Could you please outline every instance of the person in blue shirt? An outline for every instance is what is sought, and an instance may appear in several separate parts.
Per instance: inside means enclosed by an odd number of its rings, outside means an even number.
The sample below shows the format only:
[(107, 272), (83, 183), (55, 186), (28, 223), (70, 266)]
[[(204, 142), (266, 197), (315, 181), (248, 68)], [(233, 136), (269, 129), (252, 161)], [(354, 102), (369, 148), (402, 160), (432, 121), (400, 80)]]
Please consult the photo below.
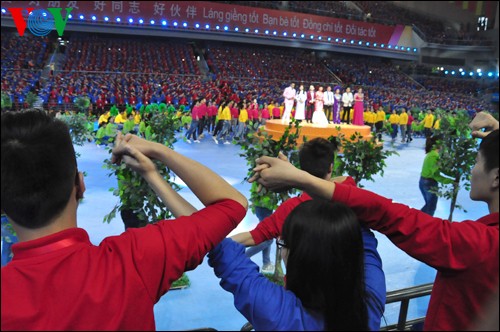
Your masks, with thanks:
[(379, 330), (381, 317), (385, 303), (385, 279), (382, 270), (382, 263), (376, 249), (377, 241), (371, 231), (361, 226), (354, 212), (342, 203), (320, 200), (309, 200), (298, 205), (290, 214), (284, 224), (281, 238), (277, 240), (286, 268), (285, 287), (275, 284), (259, 273), (259, 267), (245, 256), (245, 247), (229, 238), (225, 239), (208, 254), (208, 264), (212, 266), (217, 277), (221, 278), (220, 285), (227, 291), (233, 293), (235, 306), (253, 326), (255, 330)]

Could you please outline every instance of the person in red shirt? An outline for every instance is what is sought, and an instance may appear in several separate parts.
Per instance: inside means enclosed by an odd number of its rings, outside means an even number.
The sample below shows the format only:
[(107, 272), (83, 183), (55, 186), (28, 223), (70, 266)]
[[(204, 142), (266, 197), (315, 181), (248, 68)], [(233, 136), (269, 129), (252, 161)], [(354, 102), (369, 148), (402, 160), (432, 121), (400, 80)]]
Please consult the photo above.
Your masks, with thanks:
[[(312, 200), (312, 197), (305, 192), (298, 196), (290, 198), (281, 204), (273, 214), (259, 222), (257, 226), (251, 231), (239, 233), (231, 236), (233, 240), (246, 246), (255, 246), (246, 250), (247, 257), (250, 257), (258, 252), (258, 249), (263, 250), (266, 241), (280, 237), (286, 220), (295, 208), (304, 202)], [(332, 179), (333, 162), (335, 157), (336, 146), (323, 138), (315, 138), (303, 144), (299, 152), (299, 160), (301, 169), (315, 177), (329, 181), (340, 181), (352, 186), (357, 186), (352, 177), (337, 177)], [(379, 330), (381, 319), (385, 306), (386, 289), (385, 284), (385, 276), (381, 267), (373, 262), (382, 261), (376, 250), (364, 261), (371, 266), (364, 268), (369, 270), (370, 275), (365, 281), (366, 291), (372, 295), (368, 304), (369, 314), (369, 325), (371, 329)], [(372, 232), (366, 228), (367, 237), (373, 236)], [(279, 159), (287, 160), (285, 156), (280, 154)]]
[(406, 131), (407, 138), (406, 142), (409, 143), (413, 140), (412, 135), (412, 124), (414, 120), (414, 118), (411, 111), (408, 111), (408, 119)]
[(265, 125), (267, 121), (268, 120), (270, 119), (270, 115), (268, 105), (267, 103), (264, 103), (264, 105), (260, 111), (260, 121), (261, 125)]
[[(105, 238), (98, 247), (92, 244), (86, 231), (77, 225), (77, 206), (85, 190), (82, 172), (78, 172), (74, 150), (67, 125), (41, 111), (5, 112), (1, 117), (1, 151), (2, 155), (1, 206), (21, 241), (11, 246), (15, 257), (1, 270), (1, 330), (155, 330), (154, 306), (184, 271), (193, 269), (202, 262), (204, 256), (228, 235), (246, 215), (247, 199), (218, 175), (201, 164), (182, 155), (159, 143), (151, 142), (130, 134), (124, 137), (118, 133), (112, 157), (113, 162), (123, 162), (143, 176), (174, 215), (186, 215), (175, 220), (161, 221), (142, 228), (129, 229), (120, 235)], [(176, 202), (180, 197), (164, 180), (149, 157), (160, 161), (184, 181), (206, 207), (198, 212), (193, 212), (195, 208), (177, 210)]]
[(347, 204), (367, 226), (384, 234), (398, 247), (413, 257), (435, 268), (437, 272), (424, 325), (424, 330), (466, 330), (487, 315), (492, 293), (498, 292), (499, 278), (499, 162), (498, 154), (499, 140), (498, 121), (489, 115), (473, 120), (470, 125), (473, 130), (473, 135), (483, 137), (480, 128), (495, 129), (482, 139), (474, 168), (471, 175), (470, 199), (488, 203), (489, 214), (475, 221), (452, 222), (434, 217), (366, 190), (343, 184), (322, 180), (294, 167), (290, 163), (274, 158), (263, 156), (257, 160), (256, 175), (248, 181), (255, 181), (271, 190), (292, 186), (306, 191), (311, 196), (334, 200)]
[(273, 104), (272, 114), (272, 118), (275, 119), (281, 119), (281, 111), (277, 103), (275, 101)]

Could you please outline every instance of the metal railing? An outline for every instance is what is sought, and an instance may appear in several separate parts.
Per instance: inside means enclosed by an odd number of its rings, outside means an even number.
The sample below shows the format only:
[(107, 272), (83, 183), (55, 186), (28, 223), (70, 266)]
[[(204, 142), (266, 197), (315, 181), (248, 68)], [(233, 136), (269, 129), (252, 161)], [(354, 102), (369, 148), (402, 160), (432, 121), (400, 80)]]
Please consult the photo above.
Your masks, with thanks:
[(401, 306), (399, 311), (399, 315), (397, 324), (392, 324), (381, 328), (381, 331), (400, 331), (409, 330), (413, 325), (423, 323), (425, 316), (414, 319), (410, 321), (407, 321), (407, 317), (409, 305), (410, 300), (412, 299), (430, 295), (432, 291), (433, 283), (429, 283), (420, 285), (401, 289), (393, 291), (387, 293), (386, 304), (401, 302)]
[[(429, 283), (420, 285), (396, 290), (387, 293), (386, 300), (386, 304), (401, 302), (398, 320), (397, 324), (391, 324), (380, 328), (381, 331), (403, 331), (410, 330), (414, 325), (423, 323), (426, 316), (407, 321), (408, 309), (410, 300), (416, 298), (423, 297), (431, 294), (433, 285), (433, 283)], [(254, 329), (251, 323), (246, 322), (239, 331), (252, 331)]]

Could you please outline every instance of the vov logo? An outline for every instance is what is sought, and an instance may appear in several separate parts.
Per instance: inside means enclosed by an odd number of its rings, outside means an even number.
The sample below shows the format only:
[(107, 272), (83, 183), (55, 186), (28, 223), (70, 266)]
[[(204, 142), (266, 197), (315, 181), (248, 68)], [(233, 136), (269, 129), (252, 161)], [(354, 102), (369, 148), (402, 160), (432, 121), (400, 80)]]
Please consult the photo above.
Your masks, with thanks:
[(26, 28), (27, 27), (34, 36), (46, 36), (55, 28), (57, 31), (59, 36), (62, 36), (70, 13), (73, 8), (66, 8), (66, 14), (64, 20), (61, 13), (62, 8), (47, 8), (47, 10), (41, 9), (34, 10), (34, 8), (25, 8), (28, 13), (27, 23), (22, 14), (24, 8), (7, 8), (11, 13), (18, 32), (20, 36), (23, 36)]

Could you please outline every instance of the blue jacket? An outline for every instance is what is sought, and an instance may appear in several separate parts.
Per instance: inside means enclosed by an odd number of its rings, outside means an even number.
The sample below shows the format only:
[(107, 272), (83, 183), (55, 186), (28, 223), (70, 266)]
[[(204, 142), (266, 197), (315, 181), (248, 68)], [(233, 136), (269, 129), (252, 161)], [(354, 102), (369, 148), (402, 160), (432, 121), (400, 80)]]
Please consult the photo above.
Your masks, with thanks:
[[(324, 330), (324, 319), (322, 314), (311, 311), (303, 307), (301, 302), (294, 293), (270, 281), (266, 277), (259, 273), (259, 267), (246, 256), (244, 246), (230, 239), (226, 238), (208, 254), (208, 263), (213, 268), (217, 277), (221, 278), (221, 286), (227, 291), (233, 293), (236, 308), (253, 326), (257, 330), (286, 330), (291, 331)], [(364, 227), (362, 232), (365, 256), (365, 285), (368, 296), (368, 322), (370, 330), (376, 331), (380, 330), (380, 322), (385, 308), (386, 292), (385, 277), (382, 267), (381, 259), (376, 249), (377, 241), (372, 232)]]

